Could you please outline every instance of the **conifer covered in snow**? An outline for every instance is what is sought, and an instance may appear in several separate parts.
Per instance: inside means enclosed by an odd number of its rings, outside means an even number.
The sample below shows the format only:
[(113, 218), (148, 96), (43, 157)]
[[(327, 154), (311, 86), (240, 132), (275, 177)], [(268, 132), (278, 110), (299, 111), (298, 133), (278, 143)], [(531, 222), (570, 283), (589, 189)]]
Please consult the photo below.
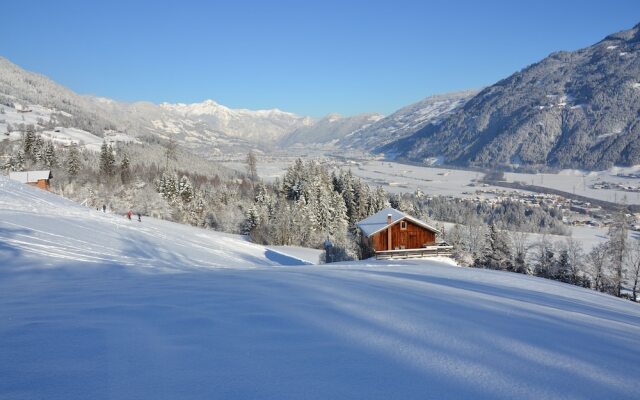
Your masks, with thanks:
[(107, 177), (111, 177), (115, 174), (116, 170), (115, 159), (112, 146), (104, 141), (101, 147), (100, 156), (100, 173)]

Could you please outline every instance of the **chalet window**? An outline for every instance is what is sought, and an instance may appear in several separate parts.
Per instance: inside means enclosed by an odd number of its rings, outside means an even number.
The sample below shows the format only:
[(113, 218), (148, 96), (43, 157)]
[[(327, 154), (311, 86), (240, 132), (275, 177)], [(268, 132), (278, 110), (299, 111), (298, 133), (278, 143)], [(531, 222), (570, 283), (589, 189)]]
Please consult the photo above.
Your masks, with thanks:
[(402, 230), (406, 230), (407, 228), (407, 222), (405, 221), (401, 221), (400, 224), (400, 229)]

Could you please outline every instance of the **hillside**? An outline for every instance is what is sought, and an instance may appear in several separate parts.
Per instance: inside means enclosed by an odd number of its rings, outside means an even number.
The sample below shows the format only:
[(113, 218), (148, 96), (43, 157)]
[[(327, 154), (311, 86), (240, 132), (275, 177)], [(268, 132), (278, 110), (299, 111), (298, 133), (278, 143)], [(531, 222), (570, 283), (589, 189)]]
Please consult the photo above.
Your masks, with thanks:
[(640, 164), (640, 125), (637, 120), (640, 110), (640, 24), (634, 28), (611, 35), (594, 45), (577, 51), (553, 53), (548, 57), (483, 90), (438, 124), (430, 124), (411, 136), (383, 147), (381, 151), (419, 162), (428, 157), (443, 157), (448, 164), (488, 166), (515, 165), (549, 166), (563, 168), (606, 169), (615, 165), (624, 166)]
[(640, 389), (635, 366), (640, 355), (640, 309), (633, 303), (585, 289), (523, 275), (462, 268), (437, 260), (402, 262), (360, 262), (320, 266), (301, 265), (302, 261), (233, 236), (145, 218), (141, 223), (87, 209), (53, 195), (0, 178), (0, 331), (0, 398), (157, 398), (331, 398), (335, 399), (512, 398), (629, 398)]
[(444, 118), (462, 106), (479, 91), (473, 90), (430, 96), (420, 101), (402, 108), (390, 115), (347, 135), (339, 141), (339, 146), (371, 150), (409, 136), (415, 133), (428, 124), (436, 125)]
[(373, 113), (374, 114), (363, 114), (349, 117), (345, 117), (338, 114), (330, 114), (311, 125), (299, 128), (284, 137), (280, 142), (280, 146), (284, 147), (294, 145), (304, 146), (311, 145), (336, 145), (344, 138), (370, 126), (384, 117), (382, 115)]

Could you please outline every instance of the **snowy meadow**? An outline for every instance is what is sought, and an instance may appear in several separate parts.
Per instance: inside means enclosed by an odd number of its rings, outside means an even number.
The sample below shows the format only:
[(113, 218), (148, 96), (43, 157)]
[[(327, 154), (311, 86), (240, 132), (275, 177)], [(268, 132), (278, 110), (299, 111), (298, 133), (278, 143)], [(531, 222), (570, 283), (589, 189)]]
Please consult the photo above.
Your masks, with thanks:
[(401, 261), (366, 261), (313, 266), (298, 257), (247, 242), (245, 238), (147, 218), (140, 223), (80, 206), (52, 194), (0, 178), (0, 377), (0, 399), (36, 398), (59, 399), (82, 398), (338, 398), (623, 398), (639, 391), (637, 361), (640, 354), (640, 309), (634, 303), (585, 289), (520, 274), (463, 268), (445, 260)]

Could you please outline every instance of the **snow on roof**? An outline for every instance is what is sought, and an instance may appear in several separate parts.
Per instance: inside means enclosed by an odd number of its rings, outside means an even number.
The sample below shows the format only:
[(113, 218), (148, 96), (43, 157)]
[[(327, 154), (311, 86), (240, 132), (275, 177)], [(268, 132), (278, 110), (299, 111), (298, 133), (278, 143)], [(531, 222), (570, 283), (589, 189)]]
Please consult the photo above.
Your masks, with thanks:
[(400, 211), (390, 207), (388, 207), (365, 219), (356, 223), (356, 224), (367, 237), (369, 237), (388, 227), (387, 219), (388, 215), (391, 215), (392, 221), (392, 225), (404, 219), (408, 220), (417, 225), (434, 232), (439, 233), (437, 229), (420, 220)]
[(50, 170), (41, 170), (39, 171), (34, 171), (12, 172), (9, 173), (9, 179), (17, 181), (23, 183), (36, 183), (40, 180), (46, 180), (50, 179), (51, 175)]

